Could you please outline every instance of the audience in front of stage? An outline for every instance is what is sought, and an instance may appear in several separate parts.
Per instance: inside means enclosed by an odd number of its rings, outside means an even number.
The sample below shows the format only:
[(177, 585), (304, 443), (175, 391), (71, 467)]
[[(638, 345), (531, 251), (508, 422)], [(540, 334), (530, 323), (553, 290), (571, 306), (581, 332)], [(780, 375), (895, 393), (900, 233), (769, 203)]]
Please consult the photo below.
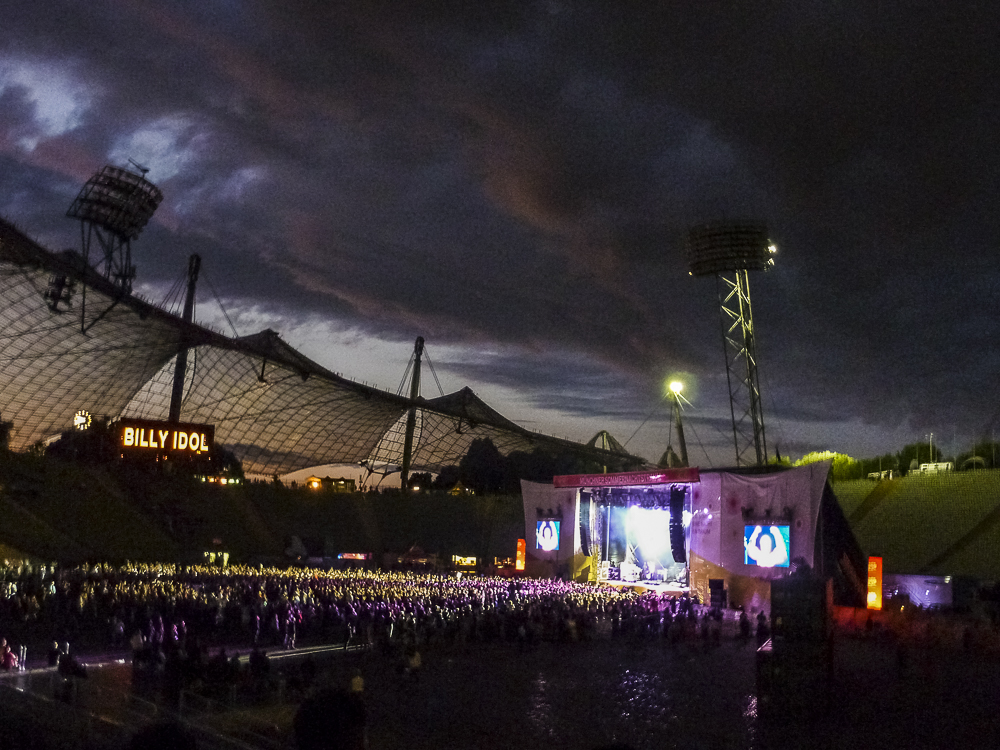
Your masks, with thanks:
[[(702, 640), (711, 645), (722, 639), (721, 611), (702, 606), (694, 597), (636, 591), (630, 588), (547, 579), (456, 576), (423, 572), (334, 570), (233, 565), (227, 568), (156, 563), (99, 564), (68, 566), (5, 562), (0, 565), (0, 622), (6, 623), (4, 635), (13, 643), (28, 644), (43, 663), (51, 639), (79, 643), (88, 651), (131, 648), (134, 663), (160, 665), (166, 654), (182, 649), (187, 653), (220, 646), (292, 649), (303, 643), (334, 643), (371, 648), (397, 655), (404, 644), (461, 646), (475, 642), (505, 641), (527, 649), (542, 641), (586, 641), (601, 637), (633, 639), (660, 638), (668, 644)], [(766, 614), (750, 612), (730, 619), (725, 627), (728, 634), (748, 641), (755, 614), (757, 643), (764, 643), (771, 634)], [(989, 641), (987, 627), (970, 628), (964, 641), (974, 648)], [(15, 669), (17, 653), (0, 658)]]

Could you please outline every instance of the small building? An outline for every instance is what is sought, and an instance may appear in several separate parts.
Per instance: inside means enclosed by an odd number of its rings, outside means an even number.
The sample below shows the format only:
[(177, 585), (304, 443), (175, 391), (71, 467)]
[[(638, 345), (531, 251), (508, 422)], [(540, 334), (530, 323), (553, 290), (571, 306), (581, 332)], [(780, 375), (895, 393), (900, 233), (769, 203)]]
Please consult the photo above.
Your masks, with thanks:
[(356, 480), (340, 477), (338, 478), (310, 476), (305, 483), (307, 488), (319, 490), (320, 489), (330, 492), (343, 493), (354, 493), (356, 490)]

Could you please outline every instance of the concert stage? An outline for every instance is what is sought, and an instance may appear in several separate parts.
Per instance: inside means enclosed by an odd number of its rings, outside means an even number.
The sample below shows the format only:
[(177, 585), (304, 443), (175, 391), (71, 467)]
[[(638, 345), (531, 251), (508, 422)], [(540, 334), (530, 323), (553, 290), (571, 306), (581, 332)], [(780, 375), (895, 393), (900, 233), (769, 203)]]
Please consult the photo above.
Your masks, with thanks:
[[(807, 567), (834, 581), (836, 597), (845, 602), (863, 601), (866, 564), (828, 485), (829, 461), (788, 469), (701, 472), (695, 468), (667, 469), (609, 474), (555, 476), (550, 484), (521, 481), (529, 562), (544, 574), (604, 582), (617, 587), (679, 595), (687, 591), (706, 604), (767, 609), (770, 598), (770, 581), (787, 577), (794, 569)], [(841, 569), (846, 556), (849, 569)]]
[(598, 581), (599, 584), (606, 585), (616, 588), (625, 588), (633, 590), (640, 594), (647, 593), (654, 593), (660, 595), (680, 596), (691, 589), (676, 582), (638, 581), (631, 582), (618, 580), (603, 579)]

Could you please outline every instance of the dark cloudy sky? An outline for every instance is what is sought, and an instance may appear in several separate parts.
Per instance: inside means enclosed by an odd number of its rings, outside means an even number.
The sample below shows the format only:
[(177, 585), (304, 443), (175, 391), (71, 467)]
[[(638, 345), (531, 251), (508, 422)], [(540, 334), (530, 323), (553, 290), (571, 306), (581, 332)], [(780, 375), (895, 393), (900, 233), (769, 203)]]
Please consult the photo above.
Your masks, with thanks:
[[(932, 432), (946, 450), (963, 451), (975, 437), (1000, 431), (998, 213), (1000, 198), (999, 4), (951, 2), (532, 2), (307, 2), (6, 0), (0, 37), (0, 213), (55, 250), (78, 245), (78, 229), (63, 214), (84, 181), (101, 166), (137, 160), (166, 198), (134, 250), (140, 291), (158, 301), (182, 274), (190, 252), (202, 254), (204, 273), (242, 335), (270, 326), (315, 359), (344, 375), (396, 390), (416, 336), (421, 334), (445, 391), (469, 385), (500, 412), (532, 429), (585, 441), (603, 427), (646, 458), (657, 459), (669, 437), (661, 382), (671, 373), (685, 373), (692, 405), (686, 413), (691, 458), (702, 465), (731, 466), (734, 456), (714, 282), (686, 275), (684, 235), (693, 223), (747, 217), (765, 222), (779, 250), (775, 270), (751, 279), (768, 444), (796, 457), (811, 449), (835, 449), (860, 457), (897, 449)], [(218, 326), (224, 323), (204, 283), (200, 317)], [(438, 395), (429, 377), (423, 394)]]

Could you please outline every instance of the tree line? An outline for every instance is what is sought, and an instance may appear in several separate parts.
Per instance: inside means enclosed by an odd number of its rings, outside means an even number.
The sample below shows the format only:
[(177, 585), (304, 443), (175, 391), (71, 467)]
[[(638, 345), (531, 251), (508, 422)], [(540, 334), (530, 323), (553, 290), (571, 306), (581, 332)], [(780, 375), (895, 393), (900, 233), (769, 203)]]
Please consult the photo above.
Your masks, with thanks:
[(787, 458), (777, 459), (777, 463), (797, 466), (832, 459), (831, 476), (832, 481), (843, 481), (866, 478), (870, 475), (891, 471), (894, 477), (904, 476), (926, 463), (951, 463), (954, 471), (966, 471), (998, 468), (1000, 464), (1000, 443), (990, 440), (982, 440), (966, 451), (953, 456), (945, 456), (938, 446), (933, 446), (926, 442), (910, 443), (897, 452), (873, 457), (856, 459), (846, 454), (829, 451), (808, 453), (795, 462)]
[(409, 485), (411, 489), (418, 488), (442, 491), (449, 491), (459, 485), (473, 492), (499, 494), (520, 493), (520, 480), (546, 482), (558, 475), (587, 474), (628, 470), (635, 468), (623, 462), (628, 461), (623, 456), (621, 465), (605, 465), (572, 452), (555, 452), (538, 448), (530, 452), (516, 451), (504, 456), (488, 437), (473, 440), (467, 452), (456, 465), (444, 466), (435, 478), (429, 473), (415, 473), (410, 476)]

